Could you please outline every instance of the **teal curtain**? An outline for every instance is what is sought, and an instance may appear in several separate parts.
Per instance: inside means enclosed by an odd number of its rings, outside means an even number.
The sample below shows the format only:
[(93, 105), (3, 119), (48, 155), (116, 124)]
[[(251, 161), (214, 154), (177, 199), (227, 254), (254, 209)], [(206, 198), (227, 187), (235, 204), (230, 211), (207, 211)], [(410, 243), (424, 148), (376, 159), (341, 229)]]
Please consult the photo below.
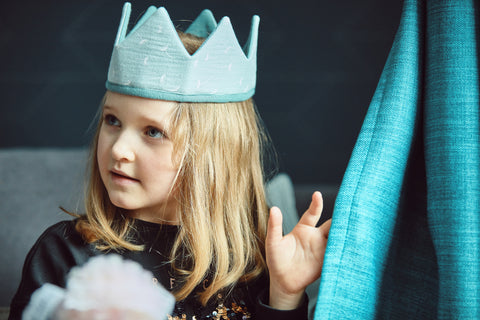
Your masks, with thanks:
[(405, 0), (399, 28), (347, 168), (336, 202), (314, 319), (480, 319), (480, 176), (479, 111), (479, 2), (472, 0)]

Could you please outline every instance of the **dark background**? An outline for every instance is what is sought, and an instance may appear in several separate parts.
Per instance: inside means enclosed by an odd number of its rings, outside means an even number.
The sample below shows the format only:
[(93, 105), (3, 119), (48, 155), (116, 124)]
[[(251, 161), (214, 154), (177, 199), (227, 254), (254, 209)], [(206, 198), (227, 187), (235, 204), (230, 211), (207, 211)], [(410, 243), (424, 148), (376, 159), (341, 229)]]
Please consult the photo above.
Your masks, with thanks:
[[(218, 21), (224, 14), (230, 17), (242, 46), (248, 35), (251, 16), (257, 14), (261, 16), (258, 58), (258, 74), (256, 102), (279, 155), (281, 170), (289, 173), (295, 184), (339, 184), (393, 40), (400, 18), (403, 0), (320, 0), (234, 1), (221, 0), (171, 0), (167, 1), (132, 1), (131, 22), (136, 21), (148, 5), (165, 6), (175, 23), (185, 28), (205, 7), (211, 9)], [(37, 147), (69, 148), (88, 145), (92, 134), (89, 128), (104, 92), (104, 84), (113, 42), (118, 28), (123, 1), (113, 0), (24, 0), (20, 1), (1, 1), (0, 18), (0, 148)]]

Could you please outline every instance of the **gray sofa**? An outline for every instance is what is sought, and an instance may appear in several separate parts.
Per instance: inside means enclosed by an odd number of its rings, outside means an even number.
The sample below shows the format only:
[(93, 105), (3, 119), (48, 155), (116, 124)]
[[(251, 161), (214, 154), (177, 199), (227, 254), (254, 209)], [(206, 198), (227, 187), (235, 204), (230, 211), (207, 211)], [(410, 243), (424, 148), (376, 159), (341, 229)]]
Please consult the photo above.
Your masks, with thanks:
[[(2, 221), (0, 225), (0, 243), (4, 252), (0, 266), (0, 319), (6, 319), (10, 302), (19, 284), (23, 262), (28, 251), (42, 232), (49, 226), (61, 220), (73, 218), (60, 210), (59, 205), (74, 212), (82, 212), (83, 184), (87, 151), (82, 149), (0, 149), (0, 210)], [(326, 185), (293, 185), (287, 174), (279, 174), (266, 186), (270, 204), (279, 206), (285, 215), (284, 220), (285, 230), (289, 231), (295, 224), (298, 219), (297, 212), (304, 212), (308, 206), (312, 192), (317, 189), (322, 192), (324, 197), (324, 215), (323, 220), (331, 216), (334, 202), (338, 187)], [(313, 310), (318, 284), (308, 289)]]

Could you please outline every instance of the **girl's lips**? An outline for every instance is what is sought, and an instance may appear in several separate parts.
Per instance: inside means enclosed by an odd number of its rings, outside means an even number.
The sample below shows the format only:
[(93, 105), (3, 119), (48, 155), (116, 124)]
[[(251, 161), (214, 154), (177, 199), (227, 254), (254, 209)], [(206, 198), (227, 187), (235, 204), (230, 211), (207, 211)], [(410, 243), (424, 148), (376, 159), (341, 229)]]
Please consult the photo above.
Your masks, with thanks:
[(121, 185), (126, 185), (134, 183), (138, 183), (139, 181), (138, 179), (132, 178), (119, 172), (111, 171), (111, 175), (113, 182), (114, 182)]

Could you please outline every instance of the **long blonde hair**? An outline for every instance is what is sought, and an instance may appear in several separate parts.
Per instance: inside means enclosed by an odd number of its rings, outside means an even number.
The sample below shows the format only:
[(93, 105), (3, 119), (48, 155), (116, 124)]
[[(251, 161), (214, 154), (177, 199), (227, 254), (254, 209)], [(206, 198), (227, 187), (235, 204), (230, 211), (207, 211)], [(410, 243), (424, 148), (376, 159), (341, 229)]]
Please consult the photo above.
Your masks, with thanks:
[[(264, 251), (268, 210), (264, 190), (264, 176), (262, 166), (262, 153), (264, 142), (268, 141), (267, 136), (262, 129), (253, 101), (250, 99), (242, 102), (226, 103), (178, 103), (173, 113), (171, 138), (174, 145), (174, 162), (178, 164), (179, 172), (174, 183), (176, 191), (171, 194), (178, 200), (177, 215), (181, 227), (170, 255), (172, 267), (182, 279), (180, 288), (174, 293), (178, 301), (182, 300), (191, 294), (204, 280), (209, 279), (206, 289), (198, 295), (203, 305), (219, 291), (229, 291), (236, 283), (252, 280), (266, 270)], [(143, 250), (143, 246), (130, 243), (131, 228), (133, 221), (125, 210), (114, 206), (110, 201), (99, 173), (96, 152), (100, 123), (92, 147), (90, 162), (90, 176), (85, 199), (86, 214), (78, 220), (77, 229), (88, 242), (94, 242), (99, 250)], [(189, 35), (179, 34), (188, 51), (192, 53), (200, 46), (201, 40)]]

